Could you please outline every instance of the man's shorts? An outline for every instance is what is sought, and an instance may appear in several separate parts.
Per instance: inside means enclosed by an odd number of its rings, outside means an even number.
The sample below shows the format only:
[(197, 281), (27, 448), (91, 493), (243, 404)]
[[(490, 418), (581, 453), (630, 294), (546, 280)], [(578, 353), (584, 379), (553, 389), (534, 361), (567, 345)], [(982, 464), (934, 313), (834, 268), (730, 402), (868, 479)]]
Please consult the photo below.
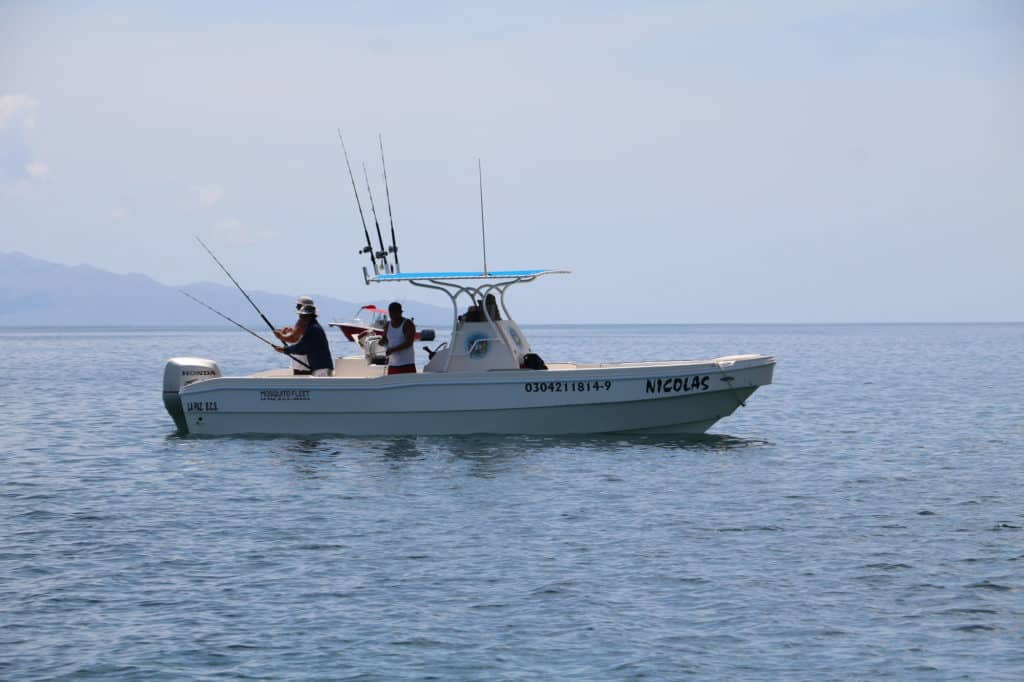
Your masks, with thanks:
[(415, 364), (408, 364), (406, 365), (392, 366), (388, 366), (387, 373), (389, 375), (395, 374), (416, 373), (416, 368)]

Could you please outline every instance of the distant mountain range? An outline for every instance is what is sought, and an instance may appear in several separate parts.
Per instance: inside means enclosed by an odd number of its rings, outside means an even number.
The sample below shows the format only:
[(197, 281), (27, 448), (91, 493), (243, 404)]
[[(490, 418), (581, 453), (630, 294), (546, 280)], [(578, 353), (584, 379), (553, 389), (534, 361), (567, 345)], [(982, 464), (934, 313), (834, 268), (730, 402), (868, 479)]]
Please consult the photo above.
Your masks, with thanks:
[[(68, 266), (37, 259), (24, 254), (0, 252), (0, 326), (222, 326), (231, 324), (181, 294), (178, 289), (185, 290), (238, 322), (259, 330), (265, 326), (242, 295), (232, 286), (201, 282), (178, 287), (164, 285), (142, 274), (116, 274), (86, 265)], [(253, 290), (248, 292), (270, 319), (281, 326), (294, 322), (294, 296)], [(361, 305), (372, 303), (380, 305), (387, 301), (370, 299), (355, 302), (309, 293), (317, 302), (321, 322), (351, 319)], [(442, 325), (451, 321), (451, 310), (405, 299), (405, 312), (421, 325)]]

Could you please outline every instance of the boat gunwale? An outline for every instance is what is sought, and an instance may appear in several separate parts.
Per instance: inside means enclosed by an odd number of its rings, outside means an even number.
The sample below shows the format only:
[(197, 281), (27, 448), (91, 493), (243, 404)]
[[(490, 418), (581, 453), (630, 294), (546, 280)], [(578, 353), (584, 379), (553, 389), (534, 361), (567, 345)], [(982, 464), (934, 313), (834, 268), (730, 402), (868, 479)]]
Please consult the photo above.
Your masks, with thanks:
[[(642, 380), (661, 377), (665, 370), (680, 369), (695, 370), (687, 373), (702, 373), (698, 368), (706, 368), (707, 373), (724, 375), (730, 372), (773, 366), (777, 363), (773, 356), (752, 355), (748, 356), (728, 356), (708, 361), (667, 361), (663, 362), (610, 364), (572, 368), (542, 370), (500, 369), (476, 372), (396, 374), (359, 377), (321, 377), (286, 375), (280, 376), (223, 376), (197, 381), (183, 386), (179, 391), (181, 395), (224, 389), (241, 389), (258, 388), (272, 381), (279, 388), (327, 391), (343, 388), (347, 390), (386, 390), (416, 387), (472, 385), (478, 386), (518, 384), (524, 382), (537, 382), (563, 380), (570, 376), (576, 381), (615, 378), (621, 380), (631, 379)], [(715, 363), (730, 357), (743, 357), (724, 367)], [(728, 386), (718, 390), (731, 390)]]

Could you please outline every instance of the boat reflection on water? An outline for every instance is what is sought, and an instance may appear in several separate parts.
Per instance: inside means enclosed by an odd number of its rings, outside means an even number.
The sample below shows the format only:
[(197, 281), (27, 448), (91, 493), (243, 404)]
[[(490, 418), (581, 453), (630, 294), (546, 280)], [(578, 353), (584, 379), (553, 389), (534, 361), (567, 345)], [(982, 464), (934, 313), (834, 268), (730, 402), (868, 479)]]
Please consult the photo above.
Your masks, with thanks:
[(443, 438), (433, 438), (425, 437), (417, 440), (436, 443), (456, 457), (475, 460), (491, 458), (501, 459), (525, 457), (544, 454), (549, 451), (566, 452), (583, 455), (634, 455), (640, 450), (653, 450), (721, 453), (773, 445), (769, 441), (758, 439), (716, 434), (689, 434), (669, 435), (647, 434), (605, 434), (550, 436), (499, 436), (482, 434), (473, 436), (454, 436)]
[[(295, 438), (287, 436), (245, 436), (241, 438), (274, 461), (292, 470), (301, 478), (327, 480), (357, 469), (365, 475), (365, 465), (375, 462), (394, 472), (407, 469), (435, 471), (438, 476), (458, 478), (460, 471), (474, 478), (495, 478), (504, 474), (522, 473), (535, 463), (572, 457), (589, 471), (588, 459), (596, 465), (690, 454), (701, 458), (746, 453), (753, 455), (774, 445), (766, 440), (714, 434), (664, 436), (643, 434), (626, 434), (571, 436), (503, 436), (479, 434), (463, 436), (388, 436), (371, 439), (356, 437)], [(180, 441), (182, 435), (167, 436)]]

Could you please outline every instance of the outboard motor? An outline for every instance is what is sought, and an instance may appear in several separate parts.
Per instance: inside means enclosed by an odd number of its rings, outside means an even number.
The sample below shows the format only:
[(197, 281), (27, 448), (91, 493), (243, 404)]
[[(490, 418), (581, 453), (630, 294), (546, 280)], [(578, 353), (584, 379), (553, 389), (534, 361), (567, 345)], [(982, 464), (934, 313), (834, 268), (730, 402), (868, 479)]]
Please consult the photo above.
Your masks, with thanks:
[(217, 363), (212, 360), (188, 357), (177, 357), (169, 360), (165, 367), (163, 386), (163, 400), (165, 407), (174, 420), (180, 432), (188, 432), (180, 395), (180, 389), (195, 382), (221, 377), (221, 372)]
[(359, 344), (363, 349), (366, 360), (373, 365), (384, 365), (387, 361), (386, 347), (383, 342), (383, 337), (377, 334), (365, 334), (359, 337)]
[[(362, 335), (358, 338), (358, 342), (361, 347), (368, 362), (373, 365), (383, 365), (387, 364), (387, 359), (386, 348), (381, 335), (374, 333), (370, 333)], [(424, 329), (419, 332), (420, 340), (430, 341), (435, 339), (435, 330), (431, 329)]]

